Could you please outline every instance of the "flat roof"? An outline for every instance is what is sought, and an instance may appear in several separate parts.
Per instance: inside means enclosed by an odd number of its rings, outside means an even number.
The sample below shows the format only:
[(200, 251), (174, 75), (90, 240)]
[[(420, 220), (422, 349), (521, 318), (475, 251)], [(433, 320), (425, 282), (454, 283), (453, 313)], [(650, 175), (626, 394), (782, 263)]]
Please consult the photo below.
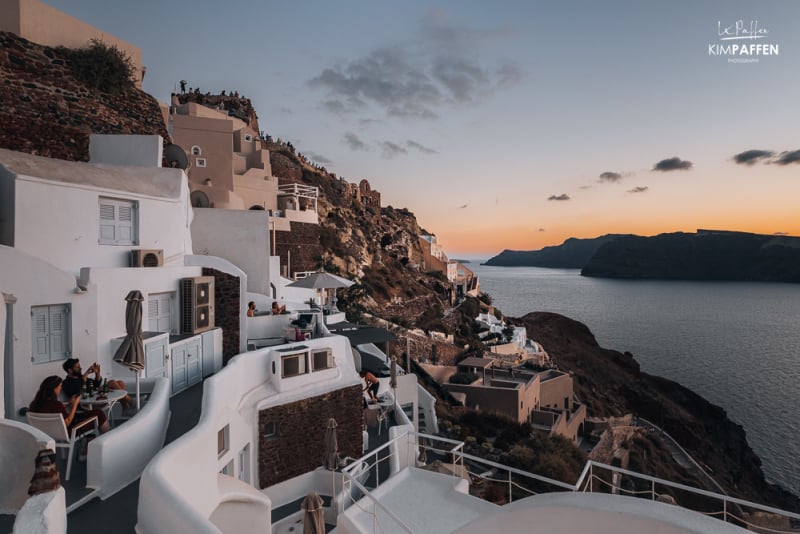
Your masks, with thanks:
[(459, 364), (456, 365), (460, 366), (479, 367), (484, 368), (490, 366), (496, 360), (489, 358), (473, 357), (469, 357), (457, 363)]
[(14, 174), (53, 181), (76, 186), (90, 186), (105, 190), (110, 190), (175, 200), (179, 199), (185, 176), (181, 170), (169, 168), (137, 166), (122, 166), (69, 161), (37, 156), (22, 152), (0, 149), (0, 164)]

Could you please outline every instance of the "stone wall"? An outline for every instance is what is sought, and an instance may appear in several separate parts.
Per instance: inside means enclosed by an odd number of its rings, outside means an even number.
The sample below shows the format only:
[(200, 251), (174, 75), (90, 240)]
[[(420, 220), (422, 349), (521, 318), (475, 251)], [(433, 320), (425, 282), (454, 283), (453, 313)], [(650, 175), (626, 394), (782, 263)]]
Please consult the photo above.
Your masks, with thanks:
[(215, 325), (222, 328), (223, 334), (223, 364), (227, 363), (232, 357), (240, 353), (240, 323), (241, 319), (240, 278), (211, 268), (203, 268), (203, 276), (213, 276), (215, 280)]
[(75, 161), (89, 161), (89, 134), (122, 134), (161, 135), (165, 140), (169, 137), (158, 103), (153, 97), (137, 89), (132, 89), (121, 95), (114, 96), (92, 91), (74, 77), (66, 59), (60, 50), (35, 44), (11, 33), (0, 32), (0, 134), (0, 147), (53, 158)]
[(276, 232), (276, 252), (280, 259), (280, 264), (285, 265), (289, 264), (292, 272), (307, 271), (316, 271), (320, 266), (320, 258), (323, 253), (323, 248), (320, 242), (320, 226), (316, 224), (291, 222), (291, 232)]
[[(325, 452), (325, 432), (327, 420), (332, 417), (337, 421), (337, 437), (340, 456), (360, 457), (362, 453), (362, 433), (363, 421), (362, 392), (359, 384), (317, 396), (259, 411), (259, 446), (258, 463), (260, 488), (265, 488), (313, 470), (322, 465)], [(277, 425), (277, 437), (264, 437), (267, 425), (273, 423)]]

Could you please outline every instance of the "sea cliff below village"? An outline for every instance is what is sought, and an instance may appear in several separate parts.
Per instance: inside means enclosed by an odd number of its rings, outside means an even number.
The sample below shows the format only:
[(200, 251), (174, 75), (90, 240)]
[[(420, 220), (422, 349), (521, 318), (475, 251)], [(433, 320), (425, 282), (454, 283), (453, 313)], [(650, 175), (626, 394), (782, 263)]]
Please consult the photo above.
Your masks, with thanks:
[[(729, 419), (724, 409), (709, 402), (701, 396), (676, 382), (643, 372), (632, 354), (600, 347), (588, 326), (559, 314), (544, 312), (532, 312), (514, 320), (525, 326), (528, 334), (542, 344), (560, 370), (570, 372), (574, 379), (574, 391), (586, 406), (590, 417), (616, 418), (630, 414), (654, 423), (675, 439), (720, 486), (729, 495), (796, 512), (800, 511), (800, 498), (781, 487), (767, 482), (761, 467), (761, 461), (748, 444), (744, 428)], [(642, 455), (629, 444), (622, 444), (633, 455), (631, 469), (645, 472), (651, 475), (700, 487), (708, 486), (707, 476), (681, 468), (667, 456), (651, 454), (646, 465), (636, 465)]]

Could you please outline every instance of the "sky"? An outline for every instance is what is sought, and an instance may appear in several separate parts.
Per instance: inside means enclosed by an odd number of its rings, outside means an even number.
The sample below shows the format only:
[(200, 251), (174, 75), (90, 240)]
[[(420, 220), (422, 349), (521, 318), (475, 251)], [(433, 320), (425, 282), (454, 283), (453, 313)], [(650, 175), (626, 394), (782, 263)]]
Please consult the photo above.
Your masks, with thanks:
[(703, 228), (800, 235), (800, 0), (617, 0), (400, 2), (364, 1), (193, 1), (45, 0), (50, 5), (140, 47), (147, 70), (143, 89), (165, 103), (182, 78), (203, 92), (236, 91), (250, 98), (258, 113), (261, 131), (292, 142), (299, 151), (352, 183), (365, 179), (382, 194), (382, 205), (408, 208), (453, 258), (485, 258), (506, 250), (535, 250), (574, 237), (593, 237), (609, 233), (654, 234)]

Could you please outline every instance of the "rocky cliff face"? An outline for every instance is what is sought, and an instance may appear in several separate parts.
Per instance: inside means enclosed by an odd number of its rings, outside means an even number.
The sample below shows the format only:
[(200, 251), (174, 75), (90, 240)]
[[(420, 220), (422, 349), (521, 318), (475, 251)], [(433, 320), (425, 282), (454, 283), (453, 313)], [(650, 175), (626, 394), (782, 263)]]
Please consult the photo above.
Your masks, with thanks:
[(158, 134), (165, 139), (169, 138), (158, 103), (152, 96), (133, 88), (120, 95), (113, 96), (92, 90), (75, 78), (67, 57), (62, 50), (37, 45), (11, 33), (0, 32), (0, 137), (0, 147), (48, 157), (76, 161), (89, 161), (89, 134)]
[[(359, 283), (347, 292), (340, 302), (340, 308), (355, 312), (366, 311), (378, 316), (411, 326), (430, 309), (442, 311), (448, 306), (449, 287), (439, 275), (423, 272), (421, 268), (422, 254), (418, 236), (422, 233), (413, 213), (404, 208), (366, 206), (350, 195), (339, 178), (328, 172), (311, 166), (289, 148), (275, 143), (268, 143), (273, 174), (279, 178), (279, 183), (299, 183), (319, 187), (318, 209), (320, 225), (300, 235), (293, 232), (280, 238), (278, 242), (278, 253), (283, 255), (294, 247), (292, 254), (292, 270), (315, 270), (323, 266), (329, 272), (358, 277)], [(302, 254), (302, 264), (295, 261)], [(315, 229), (317, 233), (316, 242), (312, 234)]]
[(588, 239), (569, 238), (560, 245), (545, 247), (540, 250), (530, 251), (523, 251), (505, 250), (498, 255), (487, 260), (486, 265), (499, 266), (530, 266), (554, 268), (569, 268), (578, 269), (582, 268), (602, 245), (623, 236), (619, 234), (609, 234), (600, 237)]
[(797, 512), (800, 508), (800, 499), (779, 487), (766, 483), (760, 460), (748, 445), (745, 433), (741, 426), (730, 421), (723, 409), (710, 403), (695, 393), (675, 382), (641, 372), (637, 363), (631, 354), (601, 348), (588, 328), (581, 323), (553, 313), (536, 312), (528, 314), (522, 318), (529, 335), (543, 344), (560, 369), (573, 373), (576, 394), (586, 403), (588, 411), (592, 416), (617, 416), (629, 413), (643, 417), (659, 425), (677, 440), (696, 460), (709, 467), (712, 475), (731, 495), (772, 506)]

